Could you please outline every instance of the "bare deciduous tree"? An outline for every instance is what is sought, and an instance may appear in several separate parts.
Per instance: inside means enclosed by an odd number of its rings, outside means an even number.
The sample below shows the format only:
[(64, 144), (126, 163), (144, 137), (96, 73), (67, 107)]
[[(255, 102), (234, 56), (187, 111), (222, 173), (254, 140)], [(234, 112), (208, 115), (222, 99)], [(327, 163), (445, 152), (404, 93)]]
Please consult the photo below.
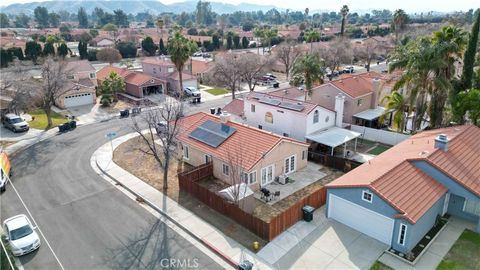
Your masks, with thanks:
[(232, 92), (232, 99), (235, 99), (235, 91), (240, 87), (240, 83), (242, 76), (240, 70), (241, 56), (231, 53), (225, 53), (224, 55), (216, 58), (215, 64), (207, 75), (208, 80), (217, 85), (227, 86)]
[(51, 117), (52, 107), (59, 98), (66, 93), (72, 89), (68, 87), (69, 81), (68, 77), (72, 73), (67, 68), (66, 62), (62, 61), (55, 61), (51, 58), (48, 58), (44, 63), (41, 70), (42, 72), (42, 78), (38, 81), (34, 79), (33, 81), (33, 85), (37, 84), (38, 94), (40, 102), (40, 106), (45, 113), (48, 121), (47, 128), (48, 129), (52, 127), (52, 121)]
[(325, 65), (333, 72), (343, 63), (351, 63), (353, 59), (353, 51), (350, 45), (350, 40), (340, 37), (336, 38), (328, 44), (328, 47), (321, 47), (314, 52), (321, 58), (325, 61)]
[(289, 80), (289, 77), (290, 71), (301, 54), (301, 52), (298, 47), (297, 48), (294, 41), (288, 41), (281, 44), (275, 48), (275, 55), (278, 60), (285, 66), (286, 79)]
[(36, 96), (33, 88), (30, 82), (28, 73), (25, 67), (23, 67), (20, 63), (16, 63), (9, 71), (1, 72), (0, 75), (0, 93), (4, 96), (10, 99), (8, 107), (8, 111), (12, 111), (18, 114), (23, 111), (26, 111), (34, 106)]
[(366, 67), (368, 73), (370, 71), (370, 67), (371, 61), (379, 55), (379, 47), (380, 45), (378, 43), (371, 39), (367, 39), (361, 44), (360, 44), (354, 48), (354, 54), (360, 59), (366, 62)]
[[(226, 163), (229, 167), (229, 177), (231, 185), (231, 190), (233, 198), (235, 204), (243, 208), (243, 207), (238, 204), (242, 200), (248, 186), (248, 179), (245, 179), (245, 174), (248, 172), (245, 172), (246, 163), (245, 161), (247, 156), (245, 152), (246, 146), (241, 142), (239, 142), (234, 145), (226, 149), (227, 154), (227, 158)], [(242, 185), (243, 182), (246, 185)]]
[(111, 48), (104, 48), (97, 52), (97, 59), (104, 62), (108, 62), (111, 66), (112, 63), (119, 62), (122, 58), (121, 54), (120, 53), (117, 49)]
[(163, 189), (168, 190), (168, 173), (170, 162), (174, 156), (176, 145), (177, 147), (178, 137), (180, 130), (180, 119), (183, 115), (184, 107), (182, 103), (172, 99), (165, 102), (162, 107), (147, 111), (136, 117), (132, 117), (133, 128), (139, 135), (148, 150), (138, 149), (145, 154), (153, 156), (163, 171)]
[(250, 91), (253, 91), (256, 85), (256, 81), (258, 77), (262, 75), (263, 73), (268, 71), (270, 66), (272, 62), (272, 58), (268, 56), (261, 56), (257, 54), (251, 53), (241, 54), (238, 65), (238, 71), (240, 72), (241, 80), (247, 84)]

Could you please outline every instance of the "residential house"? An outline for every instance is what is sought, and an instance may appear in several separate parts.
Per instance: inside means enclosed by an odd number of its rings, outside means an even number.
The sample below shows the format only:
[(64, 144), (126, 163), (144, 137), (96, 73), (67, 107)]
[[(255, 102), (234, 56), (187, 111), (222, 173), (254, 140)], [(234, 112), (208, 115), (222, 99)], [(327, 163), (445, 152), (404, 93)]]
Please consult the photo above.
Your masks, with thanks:
[(66, 69), (69, 73), (68, 78), (69, 80), (65, 87), (65, 92), (57, 98), (55, 102), (57, 106), (64, 109), (78, 106), (94, 104), (96, 103), (96, 92), (95, 87), (97, 86), (95, 69), (88, 60), (81, 60), (79, 61), (72, 61), (67, 63)]
[[(167, 86), (166, 87), (167, 91), (175, 91), (180, 92), (180, 87), (179, 74), (173, 62), (168, 58), (164, 56), (158, 57), (150, 57), (142, 59), (142, 64), (143, 72), (151, 76), (167, 82)], [(183, 87), (193, 87), (198, 88), (198, 83), (196, 77), (191, 74), (191, 64), (189, 59), (186, 64), (182, 73)]]
[(335, 125), (336, 114), (334, 110), (331, 110), (316, 104), (283, 97), (279, 97), (268, 94), (254, 92), (247, 95), (244, 101), (244, 115), (247, 123), (253, 126), (280, 134), (284, 136), (293, 138), (300, 141), (306, 141), (306, 136), (313, 132), (326, 129)]
[(289, 86), (289, 87), (273, 91), (269, 92), (268, 94), (272, 96), (283, 98), (294, 99), (300, 101), (304, 101), (305, 93), (305, 91), (300, 89), (297, 87), (293, 87)]
[(103, 36), (98, 36), (91, 41), (92, 45), (98, 47), (112, 47), (115, 45), (115, 41), (111, 38)]
[(380, 126), (379, 119), (385, 112), (384, 108), (378, 106), (381, 93), (384, 85), (386, 81), (379, 74), (373, 73), (345, 76), (340, 79), (331, 81), (314, 88), (312, 91), (311, 102), (318, 104), (332, 110), (335, 108), (336, 96), (340, 94), (345, 95), (345, 101), (343, 115), (343, 122), (349, 124), (355, 124), (370, 127), (376, 127)]
[(470, 125), (425, 131), (411, 137), (350, 172), (335, 180), (327, 185), (327, 216), (351, 227), (388, 245), (395, 250), (407, 255), (436, 223), (439, 217), (447, 214), (473, 222), (476, 226), (476, 231), (480, 233), (480, 145), (477, 140), (480, 136), (480, 128)]
[(204, 78), (205, 74), (212, 68), (214, 63), (212, 59), (207, 59), (203, 58), (205, 59), (192, 59), (191, 61), (192, 69), (192, 73), (201, 83)]
[(221, 111), (216, 110), (216, 113), (222, 112), (226, 112), (229, 113), (234, 121), (241, 123), (245, 122), (244, 109), (244, 100), (242, 99), (237, 98), (235, 99), (234, 99), (222, 108)]
[(180, 146), (178, 153), (185, 162), (194, 166), (198, 166), (207, 162), (213, 162), (213, 176), (231, 185), (238, 184), (239, 179), (247, 184), (253, 190), (257, 190), (261, 187), (273, 182), (278, 176), (296, 171), (307, 166), (307, 152), (308, 144), (230, 120), (230, 115), (226, 113), (217, 116), (200, 112), (181, 119), (181, 127), (179, 136)]
[(112, 66), (107, 66), (97, 71), (97, 78), (99, 86), (112, 72), (116, 73), (123, 78), (125, 85), (125, 92), (121, 95), (131, 100), (138, 101), (151, 94), (163, 94), (166, 87), (166, 82), (157, 78), (150, 76), (146, 74)]

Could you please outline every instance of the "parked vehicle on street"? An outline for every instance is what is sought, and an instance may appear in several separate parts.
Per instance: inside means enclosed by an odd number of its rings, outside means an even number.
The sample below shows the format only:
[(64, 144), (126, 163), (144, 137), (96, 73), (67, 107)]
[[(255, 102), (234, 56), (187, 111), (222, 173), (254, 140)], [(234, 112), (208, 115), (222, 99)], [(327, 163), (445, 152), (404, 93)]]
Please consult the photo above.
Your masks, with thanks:
[(2, 151), (0, 154), (0, 190), (1, 192), (5, 191), (6, 187), (7, 181), (11, 174), (11, 167), (10, 162), (8, 156), (6, 152)]
[(162, 121), (158, 123), (157, 122), (156, 131), (158, 135), (163, 134), (167, 132), (167, 123), (166, 121)]
[(22, 214), (6, 219), (3, 223), (3, 228), (5, 232), (7, 240), (11, 248), (12, 252), (14, 256), (21, 256), (29, 253), (39, 248), (41, 244), (40, 239), (36, 231), (34, 231), (38, 228), (34, 227), (26, 215)]
[(21, 117), (17, 115), (13, 114), (6, 114), (3, 119), (3, 124), (5, 128), (9, 129), (14, 132), (22, 132), (27, 131), (29, 130), (29, 126), (27, 122)]
[(198, 97), (202, 96), (201, 95), (200, 91), (194, 87), (185, 87), (184, 90), (185, 94), (189, 96)]
[(343, 73), (354, 73), (354, 67), (352, 66), (347, 66), (343, 68)]

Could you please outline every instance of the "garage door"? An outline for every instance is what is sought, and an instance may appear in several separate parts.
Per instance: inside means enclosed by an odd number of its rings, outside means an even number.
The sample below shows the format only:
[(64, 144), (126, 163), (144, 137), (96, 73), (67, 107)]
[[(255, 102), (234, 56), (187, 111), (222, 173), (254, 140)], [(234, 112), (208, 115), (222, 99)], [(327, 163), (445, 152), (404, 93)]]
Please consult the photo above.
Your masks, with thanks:
[(365, 234), (386, 244), (391, 245), (391, 242), (394, 224), (394, 220), (353, 203), (334, 195), (330, 194), (329, 196), (328, 213), (329, 218), (334, 219)]
[(183, 85), (184, 89), (186, 87), (193, 87), (198, 88), (197, 84), (197, 80), (193, 79), (195, 80), (187, 80), (183, 81)]
[(72, 95), (65, 97), (64, 102), (66, 108), (85, 105), (92, 104), (93, 104), (93, 97), (91, 93), (85, 93), (81, 94)]

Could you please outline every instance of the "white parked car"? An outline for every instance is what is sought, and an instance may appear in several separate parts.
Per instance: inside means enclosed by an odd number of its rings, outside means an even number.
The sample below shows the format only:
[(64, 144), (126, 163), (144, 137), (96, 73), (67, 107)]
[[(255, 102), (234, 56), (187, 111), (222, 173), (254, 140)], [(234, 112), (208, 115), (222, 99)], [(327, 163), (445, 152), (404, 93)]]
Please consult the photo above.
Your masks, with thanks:
[(36, 231), (36, 227), (33, 226), (27, 216), (23, 214), (6, 219), (3, 223), (3, 227), (9, 243), (11, 247), (12, 252), (14, 256), (19, 256), (24, 255), (33, 251), (39, 248), (41, 244), (40, 239)]
[(189, 96), (196, 97), (200, 97), (201, 94), (199, 90), (194, 87), (185, 87), (184, 90), (185, 94)]

